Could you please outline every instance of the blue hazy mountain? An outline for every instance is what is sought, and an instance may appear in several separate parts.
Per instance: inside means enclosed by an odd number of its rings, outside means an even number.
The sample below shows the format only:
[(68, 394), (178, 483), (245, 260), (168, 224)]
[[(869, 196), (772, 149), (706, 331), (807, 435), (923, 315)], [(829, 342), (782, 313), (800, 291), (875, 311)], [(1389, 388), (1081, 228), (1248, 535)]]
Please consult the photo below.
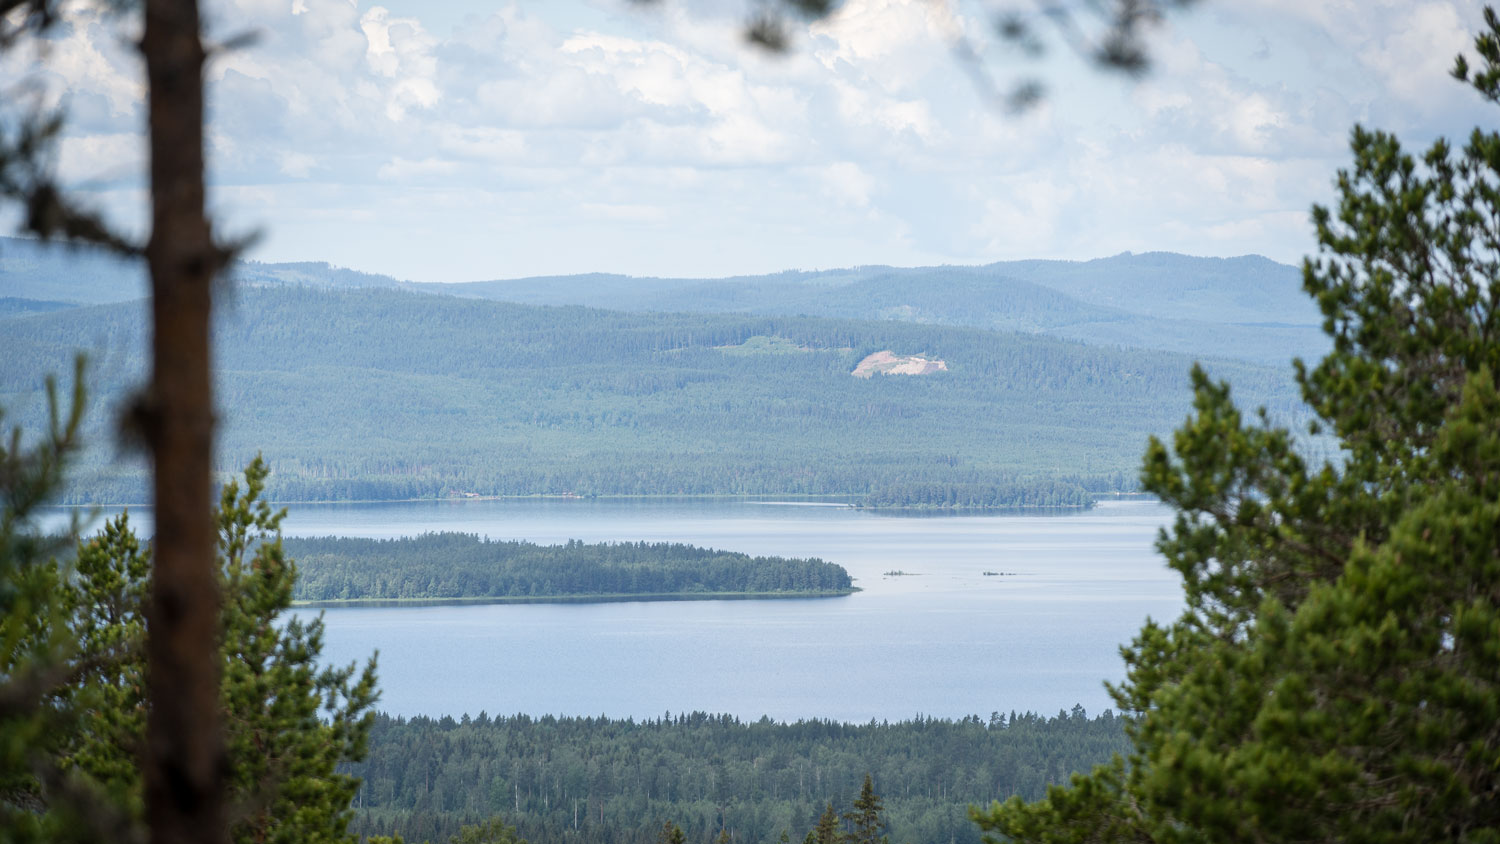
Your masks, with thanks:
[[(300, 286), (331, 289), (396, 288), (532, 305), (576, 305), (629, 312), (718, 313), (897, 321), (1031, 333), (1101, 345), (1154, 349), (1204, 357), (1225, 357), (1275, 363), (1294, 357), (1316, 358), (1328, 349), (1316, 308), (1301, 290), (1299, 270), (1261, 257), (1203, 258), (1169, 253), (1125, 254), (1089, 261), (1015, 261), (978, 266), (900, 268), (877, 266), (714, 279), (639, 277), (601, 273), (445, 284), (415, 283), (315, 262), (283, 263), (238, 262), (232, 270), (233, 283), (240, 286)], [(144, 296), (148, 285), (139, 266), (91, 250), (50, 248), (25, 239), (0, 239), (0, 298), (86, 304), (126, 301)], [(0, 311), (0, 317), (49, 308), (17, 302)]]
[[(24, 238), (0, 238), (0, 298), (11, 300), (32, 300), (71, 305), (106, 304), (144, 298), (150, 290), (144, 264), (91, 248), (44, 244)], [(364, 273), (319, 262), (303, 262), (270, 264), (244, 260), (233, 265), (233, 280), (242, 285), (295, 285), (323, 288), (397, 287), (402, 283), (387, 276)], [(14, 305), (0, 312), (0, 316), (53, 308)]]
[(1201, 258), (1169, 253), (1127, 254), (1089, 261), (1020, 261), (986, 265), (903, 268), (880, 266), (717, 279), (678, 279), (592, 274), (428, 286), (455, 295), (531, 304), (572, 304), (631, 311), (734, 313), (895, 320), (1043, 334), (1097, 344), (1159, 349), (1197, 355), (1281, 362), (1295, 355), (1318, 357), (1328, 349), (1316, 307), (1301, 290), (1300, 270), (1259, 257)]

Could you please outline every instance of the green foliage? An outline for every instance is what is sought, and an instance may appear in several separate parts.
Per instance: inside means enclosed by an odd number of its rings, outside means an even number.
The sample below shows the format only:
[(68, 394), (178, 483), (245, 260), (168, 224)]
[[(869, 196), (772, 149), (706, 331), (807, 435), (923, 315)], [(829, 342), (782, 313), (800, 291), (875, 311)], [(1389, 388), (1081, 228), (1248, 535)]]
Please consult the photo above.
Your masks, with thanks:
[[(1022, 714), (855, 725), (813, 720), (787, 724), (693, 713), (648, 720), (544, 717), (379, 718), (371, 733), (369, 758), (349, 769), (365, 781), (353, 830), (381, 834), (398, 832), (408, 840), (442, 840), (466, 825), (502, 812), (532, 844), (566, 844), (583, 840), (605, 844), (662, 844), (668, 817), (688, 844), (709, 844), (725, 829), (737, 844), (776, 844), (785, 835), (793, 842), (814, 827), (828, 803), (868, 813), (872, 802), (860, 797), (866, 772), (883, 786), (874, 813), (888, 822), (892, 841), (979, 844), (979, 832), (968, 820), (966, 806), (1016, 794), (1036, 798), (1045, 788), (1126, 748), (1121, 721), (1108, 713), (1092, 719), (1076, 709), (1050, 718)], [(842, 834), (841, 818), (835, 810), (832, 826)]]
[(78, 546), (74, 576), (61, 586), (63, 599), (80, 654), (86, 655), (66, 692), (73, 707), (90, 715), (65, 736), (61, 758), (65, 766), (75, 768), (110, 792), (112, 801), (134, 818), (143, 817), (137, 770), (146, 728), (144, 643), (146, 630), (144, 609), (148, 599), (149, 552), (143, 548), (129, 527), (128, 514), (106, 522), (101, 532)]
[(60, 489), (69, 461), (76, 452), (85, 403), (82, 378), (83, 362), (78, 360), (70, 403), (65, 411), (59, 407), (55, 382), (46, 380), (47, 420), (41, 437), (27, 441), (18, 426), (0, 444), (0, 842), (135, 841), (128, 819), (96, 784), (74, 772), (62, 754), (62, 738), (95, 723), (85, 710), (68, 704), (72, 682), (79, 673), (98, 669), (100, 664), (79, 654), (79, 635), (89, 635), (70, 626), (66, 586), (71, 575), (67, 566), (56, 561), (76, 533), (76, 523), (65, 536), (47, 535), (36, 524), (37, 511)]
[(723, 347), (723, 351), (727, 354), (738, 355), (761, 355), (794, 354), (806, 352), (813, 350), (799, 346), (787, 338), (775, 336), (756, 335), (748, 338), (743, 343)]
[(848, 844), (888, 844), (888, 838), (882, 834), (886, 826), (883, 803), (879, 795), (874, 792), (872, 775), (866, 774), (859, 796), (853, 802), (851, 811), (844, 813), (843, 820), (850, 826), (845, 838)]
[(813, 844), (844, 844), (844, 835), (840, 827), (840, 817), (831, 800), (826, 805), (816, 824), (804, 840)]
[(966, 509), (1089, 507), (1095, 498), (1084, 485), (1063, 480), (1037, 479), (1018, 483), (908, 483), (877, 487), (864, 497), (860, 506), (885, 508), (961, 510)]
[(244, 844), (342, 841), (352, 814), (350, 803), (359, 788), (359, 780), (335, 770), (339, 764), (364, 757), (376, 693), (373, 658), (356, 677), (356, 667), (319, 667), (323, 630), (321, 619), (282, 618), (291, 605), (296, 569), (283, 553), (279, 525), (286, 511), (274, 512), (261, 497), (268, 469), (258, 458), (245, 469), (243, 492), (235, 481), (224, 486), (217, 515), (224, 585), (223, 625), (225, 730), (231, 764), (229, 791), (251, 809), (231, 827), (235, 840)]
[[(1226, 387), (1195, 371), (1195, 412), (1167, 446), (1151, 441), (1143, 483), (1180, 514), (1158, 546), (1183, 577), (1187, 611), (1172, 624), (1148, 623), (1125, 653), (1130, 675), (1113, 695), (1131, 713), (1131, 753), (1030, 805), (1015, 799), (976, 815), (981, 827), (1016, 841), (1365, 841), (1369, 842), (1500, 841), (1500, 427), (1500, 134), (1478, 130), (1458, 153), (1443, 140), (1415, 159), (1386, 133), (1353, 132), (1354, 167), (1338, 175), (1339, 207), (1313, 212), (1323, 256), (1305, 265), (1305, 285), (1321, 309), (1335, 349), (1315, 367), (1296, 366), (1304, 397), (1344, 448), (1339, 461), (1315, 465), (1298, 452), (1288, 431), (1245, 420)], [(1478, 39), (1482, 56), (1492, 53), (1500, 22), (1487, 13), (1490, 32)]]
[(656, 839), (656, 844), (685, 844), (686, 838), (684, 833), (680, 826), (671, 821), (666, 821)]
[(386, 540), (332, 537), (287, 540), (284, 547), (300, 562), (295, 594), (298, 600), (325, 601), (384, 599), (599, 597), (727, 594), (835, 595), (853, 591), (852, 580), (843, 567), (820, 560), (752, 556), (673, 543), (583, 543), (575, 540), (559, 546), (542, 546), (522, 541), (490, 541), (471, 534), (431, 533), (417, 537)]
[(496, 816), (481, 824), (462, 826), (457, 833), (449, 838), (449, 844), (528, 844), (525, 840), (518, 837), (514, 827), (506, 824), (501, 817)]
[(1475, 48), (1486, 67), (1471, 77), (1469, 64), (1466, 58), (1460, 54), (1457, 58), (1452, 73), (1458, 80), (1469, 83), (1484, 97), (1493, 102), (1500, 102), (1500, 37), (1495, 33), (1500, 32), (1500, 18), (1490, 6), (1483, 11), (1487, 30), (1475, 38)]
[[(3, 617), (6, 629), (26, 622), (30, 656), (5, 644), (7, 693), (13, 682), (33, 677), (44, 656), (55, 672), (46, 692), (49, 706), (34, 702), (31, 722), (3, 725), (7, 795), (31, 795), (31, 799), (0, 798), (0, 817), (15, 834), (0, 840), (29, 840), (77, 825), (95, 840), (131, 841), (140, 835), (144, 812), (139, 765), (146, 720), (144, 611), (148, 594), (150, 555), (122, 515), (79, 546), (73, 566), (29, 566), (32, 604), (10, 603)], [(335, 769), (363, 756), (375, 697), (373, 662), (355, 677), (355, 668), (319, 668), (322, 622), (282, 618), (291, 603), (295, 569), (282, 553), (278, 528), (282, 516), (260, 499), (267, 469), (257, 459), (246, 469), (244, 489), (234, 482), (225, 486), (217, 514), (224, 600), (222, 617), (223, 697), (230, 793), (237, 810), (230, 832), (240, 844), (345, 841), (358, 780)], [(79, 795), (92, 799), (85, 812), (63, 813)], [(24, 596), (26, 592), (5, 588), (3, 594)]]

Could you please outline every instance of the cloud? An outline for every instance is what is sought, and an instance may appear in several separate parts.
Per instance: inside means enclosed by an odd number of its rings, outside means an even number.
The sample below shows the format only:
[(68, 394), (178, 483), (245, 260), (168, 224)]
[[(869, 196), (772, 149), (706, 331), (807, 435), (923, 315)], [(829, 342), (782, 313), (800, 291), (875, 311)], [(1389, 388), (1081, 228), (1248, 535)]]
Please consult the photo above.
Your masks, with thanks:
[(873, 178), (856, 163), (844, 161), (827, 165), (821, 168), (819, 174), (830, 195), (840, 202), (860, 208), (867, 207), (871, 204), (871, 198), (876, 186)]
[(922, 77), (947, 58), (944, 50), (933, 51), (934, 44), (944, 47), (964, 29), (962, 19), (955, 17), (949, 4), (916, 0), (848, 0), (833, 15), (809, 28), (813, 39), (813, 53), (826, 68), (838, 72), (843, 68), (854, 70), (889, 92), (920, 90)]
[(375, 74), (391, 81), (386, 90), (386, 116), (393, 121), (402, 121), (410, 108), (429, 109), (443, 97), (434, 80), (438, 64), (431, 52), (436, 42), (425, 31), (416, 18), (392, 18), (384, 7), (374, 6), (360, 18), (360, 27), (367, 40), (365, 56), (367, 64)]
[[(1037, 66), (1008, 65), (996, 49), (986, 58), (999, 79), (1034, 71), (1048, 81), (1049, 99), (1029, 115), (1008, 115), (991, 108), (949, 49), (955, 33), (989, 44), (986, 19), (949, 16), (949, 5), (918, 0), (847, 0), (837, 14), (798, 33), (791, 55), (769, 58), (741, 45), (743, 4), (708, 1), (634, 9), (622, 0), (556, 0), (543, 4), (382, 5), (341, 0), (225, 0), (212, 19), (215, 39), (253, 28), (264, 35), (255, 47), (214, 56), (208, 67), (215, 204), (233, 228), (266, 227), (261, 259), (317, 259), (414, 278), (444, 280), (595, 269), (640, 273), (715, 274), (859, 263), (935, 263), (1043, 256), (1089, 257), (1128, 249), (1266, 253), (1290, 261), (1311, 247), (1306, 208), (1329, 197), (1350, 124), (1357, 120), (1420, 134), (1473, 125), (1478, 101), (1444, 78), (1446, 64), (1478, 20), (1477, 0), (1256, 0), (1207, 4), (1195, 15), (1175, 17), (1152, 41), (1157, 71), (1140, 84), (1108, 79), (1065, 50)], [(42, 74), (14, 55), (0, 59), (0, 83), (32, 75), (77, 117), (62, 157), (63, 172), (105, 207), (139, 215), (123, 197), (140, 185), (143, 111), (139, 64), (110, 21), (85, 6), (53, 43)]]
[(146, 152), (142, 138), (133, 132), (66, 137), (62, 143), (58, 171), (67, 182), (87, 185), (95, 189), (105, 186), (136, 184), (144, 172), (146, 164)]
[(1471, 51), (1473, 36), (1482, 25), (1482, 0), (1247, 0), (1243, 3), (1223, 4), (1214, 13), (1231, 20), (1239, 31), (1271, 30), (1280, 42), (1276, 54), (1317, 71), (1324, 79), (1306, 78), (1304, 84), (1336, 88), (1363, 113), (1354, 115), (1394, 130), (1460, 132), (1473, 125), (1477, 98), (1447, 78), (1456, 53)]
[(280, 172), (292, 177), (302, 179), (307, 178), (318, 164), (318, 160), (313, 156), (293, 151), (285, 151), (281, 154), (280, 165)]
[(1462, 19), (1454, 4), (1446, 2), (1424, 2), (1393, 11), (1390, 30), (1370, 40), (1360, 48), (1357, 55), (1364, 65), (1383, 78), (1385, 92), (1406, 104), (1424, 111), (1433, 102), (1434, 80), (1441, 79), (1452, 66), (1454, 55), (1470, 46), (1472, 36), (1468, 29), (1475, 24), (1475, 18)]
[(459, 167), (455, 162), (437, 158), (428, 158), (415, 161), (398, 157), (381, 166), (377, 172), (378, 178), (385, 181), (400, 182), (430, 179), (452, 175), (458, 171)]
[[(93, 5), (80, 4), (68, 7), (68, 19), (48, 38), (24, 42), (20, 47), (0, 53), (0, 79), (7, 83), (6, 98), (22, 97), (48, 109), (67, 106), (69, 99), (84, 95), (106, 105), (105, 112), (112, 118), (130, 118), (139, 114), (145, 91), (140, 75), (141, 64), (112, 25), (111, 15)], [(11, 87), (20, 83), (22, 90)]]
[(435, 129), (439, 150), (451, 159), (493, 163), (520, 163), (527, 160), (528, 147), (525, 133), (514, 129), (502, 129), (491, 127), (466, 127), (443, 123)]

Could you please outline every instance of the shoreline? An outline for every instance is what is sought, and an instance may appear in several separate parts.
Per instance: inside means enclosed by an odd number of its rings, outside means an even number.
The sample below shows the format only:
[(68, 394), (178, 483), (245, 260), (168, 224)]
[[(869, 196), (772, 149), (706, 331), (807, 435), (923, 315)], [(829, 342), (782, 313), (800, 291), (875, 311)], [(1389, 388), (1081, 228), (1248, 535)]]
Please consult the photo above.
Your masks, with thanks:
[[(1092, 501), (1085, 504), (1045, 505), (1004, 505), (965, 507), (872, 505), (841, 499), (856, 497), (835, 495), (657, 494), (599, 494), (595, 495), (541, 494), (358, 499), (269, 500), (273, 507), (313, 505), (321, 506), (424, 503), (446, 503), (543, 500), (552, 501), (609, 501), (648, 500), (652, 501), (733, 500), (766, 503), (817, 503), (849, 509), (871, 511), (983, 512), (1010, 511), (1033, 511), (1067, 509), (1087, 509), (1101, 501), (1116, 500), (1155, 499), (1151, 494), (1139, 492), (1106, 492), (1092, 494)], [(50, 509), (147, 508), (153, 506), (148, 502), (92, 502), (88, 503), (58, 503), (46, 505)]]
[(420, 598), (369, 598), (306, 600), (293, 600), (292, 609), (314, 609), (372, 607), (407, 607), (518, 604), (570, 604), (717, 600), (810, 600), (846, 597), (862, 590), (858, 586), (845, 590), (834, 590), (819, 592), (767, 592), (625, 593), (590, 595), (518, 596), (487, 596)]

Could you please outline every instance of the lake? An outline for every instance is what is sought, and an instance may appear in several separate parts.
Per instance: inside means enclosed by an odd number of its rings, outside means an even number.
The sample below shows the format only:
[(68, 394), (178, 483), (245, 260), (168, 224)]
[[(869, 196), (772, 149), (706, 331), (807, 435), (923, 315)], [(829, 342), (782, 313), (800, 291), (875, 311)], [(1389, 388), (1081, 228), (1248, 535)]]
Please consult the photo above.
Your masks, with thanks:
[(694, 710), (787, 720), (816, 717), (859, 722), (1031, 710), (1050, 715), (1079, 703), (1093, 714), (1111, 705), (1102, 682), (1124, 677), (1118, 646), (1132, 638), (1147, 617), (1172, 618), (1182, 608), (1179, 579), (1152, 549), (1156, 531), (1170, 519), (1170, 510), (1152, 501), (1107, 501), (1086, 512), (942, 516), (864, 511), (839, 506), (716, 499), (648, 500), (503, 500), (295, 505), (284, 525), (286, 535), (391, 537), (449, 530), (550, 544), (569, 540), (672, 541), (757, 554), (820, 557), (848, 568), (863, 592), (833, 599), (359, 608), (326, 609), (326, 657), (341, 664), (379, 652), (380, 708), (398, 714), (511, 713), (648, 717)]

